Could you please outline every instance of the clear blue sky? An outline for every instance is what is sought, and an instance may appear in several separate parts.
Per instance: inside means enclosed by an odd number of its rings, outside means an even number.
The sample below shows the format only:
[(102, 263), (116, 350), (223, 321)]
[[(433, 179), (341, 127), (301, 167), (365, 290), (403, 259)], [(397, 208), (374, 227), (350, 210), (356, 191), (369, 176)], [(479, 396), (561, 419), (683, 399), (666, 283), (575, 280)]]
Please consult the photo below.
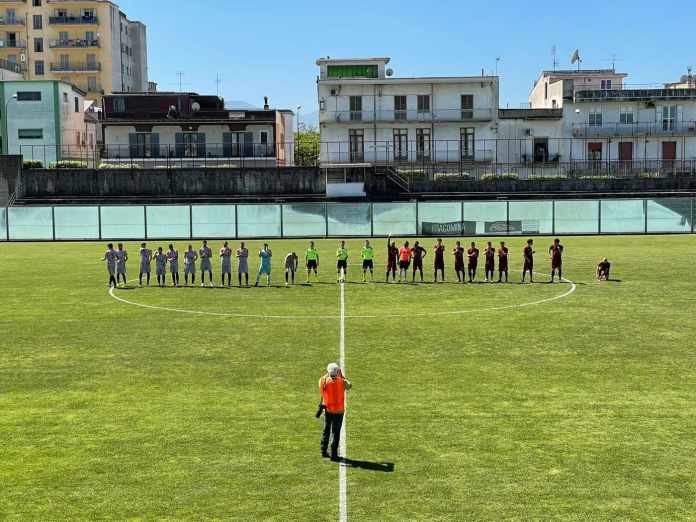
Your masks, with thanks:
[(143, 21), (148, 26), (149, 76), (164, 90), (178, 89), (177, 71), (184, 72), (184, 89), (216, 94), (216, 73), (223, 77), (221, 93), (227, 100), (241, 100), (261, 106), (264, 94), (269, 96), (273, 106), (292, 109), (301, 104), (305, 113), (316, 111), (315, 60), (319, 56), (344, 57), (390, 56), (396, 76), (423, 75), (473, 75), (493, 71), (496, 57), (500, 57), (501, 106), (517, 107), (526, 101), (532, 83), (542, 69), (552, 68), (551, 47), (556, 44), (560, 68), (568, 68), (571, 51), (579, 47), (585, 68), (610, 68), (612, 56), (617, 55), (616, 69), (630, 73), (629, 84), (654, 84), (677, 80), (691, 63), (696, 66), (696, 51), (692, 37), (696, 21), (696, 4), (680, 1), (542, 1), (498, 0), (494, 2), (458, 0), (394, 0), (335, 2), (270, 0), (250, 2), (235, 0), (116, 0), (129, 18)]

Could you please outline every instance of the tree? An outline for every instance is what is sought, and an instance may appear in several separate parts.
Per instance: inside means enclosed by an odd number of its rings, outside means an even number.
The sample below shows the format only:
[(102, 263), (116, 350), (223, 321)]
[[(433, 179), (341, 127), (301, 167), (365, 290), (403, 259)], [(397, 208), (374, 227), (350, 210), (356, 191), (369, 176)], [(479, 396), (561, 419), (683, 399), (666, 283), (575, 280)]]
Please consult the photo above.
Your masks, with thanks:
[(320, 133), (311, 127), (301, 126), (300, 131), (295, 133), (295, 165), (303, 167), (313, 167), (318, 165), (320, 149)]

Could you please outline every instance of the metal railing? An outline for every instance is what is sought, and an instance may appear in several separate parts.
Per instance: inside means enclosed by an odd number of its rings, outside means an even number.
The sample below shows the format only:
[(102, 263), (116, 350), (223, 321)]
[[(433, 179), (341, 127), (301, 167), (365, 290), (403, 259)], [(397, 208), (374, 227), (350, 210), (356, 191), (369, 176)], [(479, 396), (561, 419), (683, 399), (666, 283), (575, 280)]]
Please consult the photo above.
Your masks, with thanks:
[(412, 109), (398, 110), (386, 110), (380, 109), (376, 110), (342, 111), (320, 111), (320, 122), (327, 123), (383, 122), (387, 123), (410, 122), (475, 122), (492, 121), (494, 111), (490, 108), (476, 108), (474, 109), (437, 109), (425, 111)]
[(51, 40), (49, 44), (50, 48), (100, 48), (100, 39), (70, 39), (68, 40)]
[(50, 63), (50, 70), (53, 72), (96, 72), (101, 71), (102, 67), (101, 62), (89, 63), (90, 62), (82, 63)]
[(19, 73), (21, 74), (26, 68), (21, 64), (16, 62), (10, 61), (4, 59), (0, 59), (0, 68), (12, 72)]
[(55, 16), (49, 17), (49, 24), (64, 25), (73, 25), (84, 24), (95, 25), (99, 24), (99, 20), (97, 16), (83, 16), (80, 15), (76, 16)]
[(604, 123), (600, 125), (580, 124), (573, 124), (572, 131), (574, 137), (627, 136), (642, 136), (665, 135), (671, 136), (676, 135), (696, 135), (696, 121), (684, 121), (667, 120), (655, 122), (614, 123)]
[(26, 49), (26, 41), (20, 40), (0, 40), (0, 49), (4, 48), (11, 49)]
[(17, 18), (10, 18), (0, 17), (0, 25), (25, 25), (25, 23), (23, 19)]

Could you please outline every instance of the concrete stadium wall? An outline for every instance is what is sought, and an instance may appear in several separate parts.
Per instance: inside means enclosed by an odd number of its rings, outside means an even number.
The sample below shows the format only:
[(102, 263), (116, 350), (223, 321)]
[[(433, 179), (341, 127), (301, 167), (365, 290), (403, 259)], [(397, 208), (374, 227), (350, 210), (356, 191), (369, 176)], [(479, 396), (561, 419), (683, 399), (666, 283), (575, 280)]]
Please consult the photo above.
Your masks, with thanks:
[(36, 169), (23, 171), (23, 197), (30, 198), (76, 196), (124, 197), (211, 196), (268, 196), (285, 194), (315, 196), (325, 194), (325, 181), (317, 168), (282, 168), (220, 169), (133, 170), (127, 169)]

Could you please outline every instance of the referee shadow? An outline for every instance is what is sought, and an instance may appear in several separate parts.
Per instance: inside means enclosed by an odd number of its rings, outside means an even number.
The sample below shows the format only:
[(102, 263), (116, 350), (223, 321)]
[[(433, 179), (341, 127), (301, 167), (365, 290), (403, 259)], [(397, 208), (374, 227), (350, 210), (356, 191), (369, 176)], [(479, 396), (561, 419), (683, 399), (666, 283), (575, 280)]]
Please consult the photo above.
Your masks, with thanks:
[(353, 468), (362, 469), (367, 471), (371, 471), (391, 473), (395, 471), (395, 463), (363, 461), (345, 458), (341, 458), (340, 463), (346, 467)]

